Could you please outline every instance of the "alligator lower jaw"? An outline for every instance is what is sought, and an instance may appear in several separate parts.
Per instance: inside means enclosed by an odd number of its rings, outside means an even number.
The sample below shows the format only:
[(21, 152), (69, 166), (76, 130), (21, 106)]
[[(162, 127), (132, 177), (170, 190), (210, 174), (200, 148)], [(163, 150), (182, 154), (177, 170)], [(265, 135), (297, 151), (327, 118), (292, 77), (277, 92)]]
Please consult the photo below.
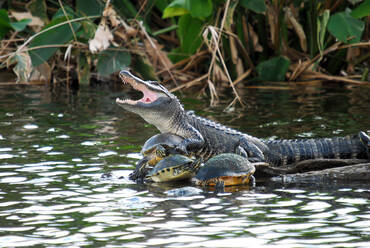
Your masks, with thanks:
[(143, 93), (143, 97), (141, 99), (137, 100), (125, 99), (121, 99), (117, 98), (115, 103), (122, 104), (131, 105), (135, 105), (139, 103), (149, 104), (152, 103), (158, 99), (158, 96), (156, 92), (152, 91), (145, 86), (145, 85), (138, 83), (133, 79), (122, 76), (121, 77), (121, 78), (124, 84), (128, 84), (132, 86), (134, 89), (139, 91)]

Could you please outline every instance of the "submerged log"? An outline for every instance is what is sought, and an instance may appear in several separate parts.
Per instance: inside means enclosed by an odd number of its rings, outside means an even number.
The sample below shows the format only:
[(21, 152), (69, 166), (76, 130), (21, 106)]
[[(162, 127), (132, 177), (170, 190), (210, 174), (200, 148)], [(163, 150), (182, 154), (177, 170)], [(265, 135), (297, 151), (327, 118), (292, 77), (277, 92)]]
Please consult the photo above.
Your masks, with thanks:
[(286, 184), (315, 183), (325, 183), (350, 181), (355, 182), (370, 182), (370, 164), (369, 160), (357, 159), (313, 159), (299, 162), (289, 167), (273, 167), (264, 163), (255, 164), (256, 169), (255, 176), (257, 178), (269, 178), (270, 182)]
[(311, 159), (309, 160), (301, 161), (289, 167), (272, 167), (265, 163), (255, 164), (256, 170), (255, 177), (268, 177), (279, 176), (283, 175), (296, 174), (308, 172), (315, 172), (319, 173), (325, 169), (336, 168), (359, 164), (369, 163), (369, 160), (359, 159)]
[(359, 164), (349, 165), (345, 166), (332, 168), (322, 170), (312, 171), (301, 173), (289, 174), (277, 176), (270, 179), (271, 181), (285, 184), (298, 183), (326, 183), (344, 181), (361, 182), (370, 182), (370, 163), (363, 163)]

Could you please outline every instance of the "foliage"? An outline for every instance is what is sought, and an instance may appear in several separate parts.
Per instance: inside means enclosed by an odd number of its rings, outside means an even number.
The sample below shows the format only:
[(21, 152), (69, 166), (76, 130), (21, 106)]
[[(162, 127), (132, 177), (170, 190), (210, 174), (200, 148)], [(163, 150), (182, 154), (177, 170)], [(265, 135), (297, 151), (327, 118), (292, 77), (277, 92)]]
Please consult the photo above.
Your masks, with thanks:
[(328, 24), (328, 29), (336, 38), (345, 43), (349, 42), (350, 43), (355, 43), (360, 41), (364, 28), (364, 22), (353, 17), (346, 10), (345, 12), (341, 12), (336, 14), (332, 16), (331, 17)]
[[(25, 3), (22, 11), (10, 1), (0, 9), (0, 39), (4, 42), (0, 51), (0, 61), (3, 65), (12, 66), (21, 81), (34, 80), (31, 75), (36, 71), (42, 74), (39, 67), (49, 63), (50, 70), (54, 70), (67, 77), (75, 75), (81, 83), (88, 83), (92, 70), (103, 76), (108, 77), (123, 68), (130, 67), (139, 74), (151, 78), (159, 76), (162, 80), (183, 81), (183, 85), (177, 85), (177, 89), (206, 82), (210, 89), (212, 99), (217, 99), (215, 88), (219, 87), (220, 82), (228, 82), (238, 96), (233, 84), (243, 80), (266, 81), (333, 79), (356, 83), (368, 77), (369, 42), (370, 24), (370, 0), (332, 2), (328, 0), (302, 1), (288, 0), (281, 1), (249, 0), (232, 1), (228, 0), (113, 0), (109, 1), (95, 0), (58, 1), (32, 0)], [(11, 40), (15, 33), (24, 38), (23, 42)], [(338, 77), (341, 72), (352, 77)], [(21, 68), (27, 68), (27, 73), (20, 73)]]
[(2, 39), (6, 33), (12, 29), (16, 31), (22, 31), (27, 25), (31, 20), (29, 19), (23, 19), (17, 22), (11, 22), (9, 18), (8, 13), (5, 9), (0, 9), (0, 39)]
[[(68, 19), (64, 16), (58, 16), (52, 19), (50, 23), (43, 28), (43, 30), (50, 29), (46, 32), (42, 33), (34, 38), (30, 43), (29, 46), (31, 48), (42, 46), (45, 48), (40, 48), (33, 50), (29, 52), (32, 62), (33, 66), (37, 67), (39, 65), (43, 63), (49, 59), (58, 49), (58, 47), (53, 47), (53, 45), (59, 45), (66, 44), (73, 39), (73, 34), (81, 27), (81, 23), (71, 23), (69, 26), (66, 22)], [(58, 26), (57, 25), (63, 23), (65, 24)]]
[(129, 66), (131, 59), (130, 54), (126, 52), (124, 52), (117, 50), (113, 51), (109, 50), (107, 50), (100, 53), (100, 59), (98, 60), (97, 69), (100, 74), (108, 76), (113, 73), (121, 70), (121, 69)]
[(260, 81), (283, 81), (285, 77), (285, 75), (288, 70), (290, 63), (290, 62), (287, 58), (280, 56), (261, 62), (257, 67), (258, 76), (256, 79)]

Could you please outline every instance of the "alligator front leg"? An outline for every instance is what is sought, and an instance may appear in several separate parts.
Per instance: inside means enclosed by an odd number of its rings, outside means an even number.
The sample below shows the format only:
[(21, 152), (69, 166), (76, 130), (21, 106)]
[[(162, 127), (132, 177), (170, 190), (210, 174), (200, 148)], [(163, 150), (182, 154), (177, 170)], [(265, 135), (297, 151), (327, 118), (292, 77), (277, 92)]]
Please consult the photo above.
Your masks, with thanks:
[(185, 154), (189, 154), (189, 152), (199, 149), (204, 145), (204, 139), (200, 132), (195, 128), (189, 124), (188, 123), (178, 134), (178, 135), (183, 137), (184, 139), (177, 147), (176, 149)]
[(239, 145), (236, 152), (242, 156), (246, 157), (251, 162), (264, 162), (265, 160), (264, 154), (263, 153), (260, 148), (246, 138), (244, 137), (242, 137), (239, 141)]

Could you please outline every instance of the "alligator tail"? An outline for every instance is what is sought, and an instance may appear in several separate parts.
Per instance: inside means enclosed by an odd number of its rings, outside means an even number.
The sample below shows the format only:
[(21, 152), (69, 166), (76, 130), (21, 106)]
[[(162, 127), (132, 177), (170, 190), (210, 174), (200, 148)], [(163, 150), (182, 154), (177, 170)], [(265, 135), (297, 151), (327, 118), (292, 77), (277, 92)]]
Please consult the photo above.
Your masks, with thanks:
[(359, 132), (358, 134), (350, 136), (342, 137), (295, 140), (285, 140), (267, 141), (266, 144), (269, 149), (265, 155), (267, 162), (276, 166), (281, 166), (289, 164), (293, 164), (300, 161), (311, 159), (348, 159), (352, 158), (365, 159), (370, 159), (370, 137), (363, 132)]

